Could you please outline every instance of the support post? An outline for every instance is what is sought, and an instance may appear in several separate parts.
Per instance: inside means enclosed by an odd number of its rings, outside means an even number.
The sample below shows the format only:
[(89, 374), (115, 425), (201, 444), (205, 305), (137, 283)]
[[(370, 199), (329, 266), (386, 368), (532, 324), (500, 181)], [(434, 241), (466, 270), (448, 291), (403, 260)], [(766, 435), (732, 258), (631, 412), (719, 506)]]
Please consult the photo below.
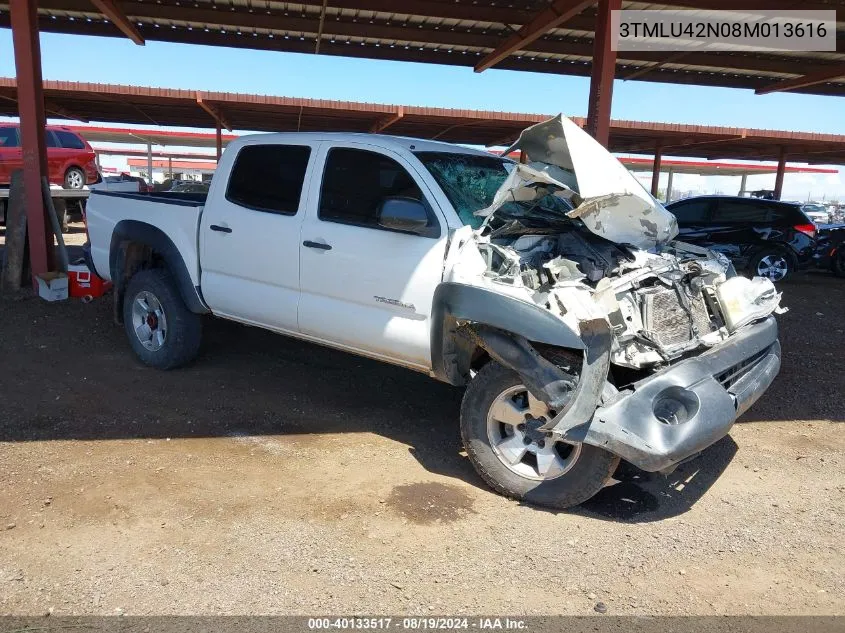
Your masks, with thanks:
[(152, 187), (154, 183), (153, 174), (153, 165), (152, 144), (148, 142), (147, 145), (147, 160), (148, 182), (149, 186)]
[(747, 185), (747, 179), (748, 173), (744, 171), (741, 176), (741, 182), (738, 196), (744, 196), (746, 191)]
[(655, 152), (653, 164), (651, 191), (652, 196), (657, 197), (659, 189), (659, 182), (662, 157), (662, 148), (661, 143), (658, 142), (655, 148)]
[(786, 157), (786, 150), (784, 146), (780, 147), (779, 159), (777, 168), (774, 192), (774, 197), (777, 201), (781, 199), (785, 171)]
[(36, 0), (10, 0), (10, 13), (16, 69), (18, 104), (23, 165), (23, 180), (30, 258), (32, 275), (48, 273), (54, 265), (53, 237), (47, 217), (42, 191), (42, 179), (48, 177), (45, 131), (46, 123), (42, 79), (40, 47)]
[(219, 161), (222, 155), (222, 131), (221, 126), (219, 120), (216, 124), (216, 151), (217, 161)]
[(608, 148), (609, 138), (613, 83), (616, 63), (616, 51), (611, 50), (611, 11), (621, 9), (621, 0), (600, 0), (598, 4), (598, 13), (596, 19), (595, 37), (594, 44), (586, 130), (604, 146)]
[(172, 157), (168, 156), (168, 178), (172, 180), (173, 179), (172, 162)]
[(674, 170), (670, 167), (668, 170), (668, 177), (667, 182), (666, 197), (665, 202), (668, 203), (672, 200), (673, 180)]

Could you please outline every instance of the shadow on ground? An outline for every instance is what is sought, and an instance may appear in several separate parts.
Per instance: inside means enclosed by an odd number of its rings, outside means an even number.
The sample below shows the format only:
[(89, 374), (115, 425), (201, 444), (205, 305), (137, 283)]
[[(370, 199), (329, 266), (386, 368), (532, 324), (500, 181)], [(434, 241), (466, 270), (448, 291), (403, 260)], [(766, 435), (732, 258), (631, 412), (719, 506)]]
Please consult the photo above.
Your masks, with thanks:
[[(0, 420), (0, 441), (71, 440), (102, 440), (132, 438), (216, 437), (237, 434), (289, 435), (371, 432), (404, 444), (426, 470), (484, 487), (461, 450), (457, 421), (462, 391), (417, 373), (222, 320), (207, 319), (202, 355), (192, 366), (168, 372), (155, 371), (136, 363), (127, 346), (123, 330), (111, 321), (111, 296), (87, 305), (77, 302), (50, 304), (25, 295), (0, 298), (0, 360), (5, 413)], [(839, 279), (817, 277), (785, 287), (786, 303), (796, 307), (781, 320), (785, 353), (782, 373), (770, 391), (745, 419), (844, 419), (842, 401), (831, 396), (841, 385), (843, 359), (835, 352), (845, 346), (841, 301), (845, 285)], [(727, 437), (668, 477), (636, 473), (607, 488), (577, 512), (602, 520), (651, 521), (682, 513), (698, 501), (729, 464), (738, 447)], [(817, 312), (830, 315), (823, 338), (806, 327)]]

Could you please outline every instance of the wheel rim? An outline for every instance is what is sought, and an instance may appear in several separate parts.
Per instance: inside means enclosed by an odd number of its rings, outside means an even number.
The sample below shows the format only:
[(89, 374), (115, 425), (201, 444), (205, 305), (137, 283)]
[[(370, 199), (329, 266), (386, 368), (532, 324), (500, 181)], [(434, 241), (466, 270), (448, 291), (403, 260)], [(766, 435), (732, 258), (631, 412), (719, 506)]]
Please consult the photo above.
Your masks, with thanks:
[(83, 187), (83, 177), (81, 172), (77, 170), (70, 170), (67, 175), (67, 180), (68, 184), (71, 188), (78, 189)]
[(508, 470), (524, 478), (539, 481), (551, 480), (562, 476), (574, 466), (581, 452), (581, 445), (552, 439), (551, 434), (539, 431), (539, 427), (554, 417), (547, 405), (530, 394), (523, 385), (517, 385), (507, 389), (494, 399), (487, 416), (487, 427), (488, 439), (495, 455)]
[(760, 260), (757, 266), (757, 273), (759, 276), (766, 277), (773, 281), (777, 281), (781, 280), (787, 275), (789, 267), (786, 258), (780, 255), (767, 255)]
[(167, 333), (167, 320), (161, 303), (153, 294), (147, 291), (142, 291), (134, 298), (132, 306), (132, 324), (135, 335), (144, 348), (151, 351), (158, 351), (165, 344)]

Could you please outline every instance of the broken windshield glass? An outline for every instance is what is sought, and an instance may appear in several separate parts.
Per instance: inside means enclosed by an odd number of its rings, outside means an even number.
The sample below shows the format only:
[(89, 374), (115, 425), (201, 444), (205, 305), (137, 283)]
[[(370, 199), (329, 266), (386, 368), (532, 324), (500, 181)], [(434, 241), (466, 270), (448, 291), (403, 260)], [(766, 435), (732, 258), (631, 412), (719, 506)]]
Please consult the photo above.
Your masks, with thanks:
[[(493, 205), (497, 193), (516, 167), (516, 163), (499, 157), (445, 152), (419, 152), (415, 154), (437, 182), (454, 208), (463, 224), (478, 228), (484, 223), (484, 217), (475, 214)], [(566, 201), (553, 195), (554, 190), (549, 190), (548, 194), (529, 200), (513, 200), (505, 202), (496, 211), (497, 224), (529, 219), (534, 226), (545, 226), (552, 224), (573, 222), (565, 215), (573, 209)]]

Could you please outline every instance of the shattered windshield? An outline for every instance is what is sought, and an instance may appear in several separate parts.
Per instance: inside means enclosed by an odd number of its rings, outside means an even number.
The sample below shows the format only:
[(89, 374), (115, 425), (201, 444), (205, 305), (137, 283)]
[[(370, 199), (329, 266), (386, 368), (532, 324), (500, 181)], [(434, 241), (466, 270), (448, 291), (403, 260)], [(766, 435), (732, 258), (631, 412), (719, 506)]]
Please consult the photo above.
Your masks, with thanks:
[[(498, 190), (513, 168), (514, 163), (498, 157), (444, 152), (416, 152), (416, 156), (433, 176), (455, 209), (463, 224), (479, 229), (484, 219), (473, 214), (491, 205)], [(532, 224), (546, 225), (572, 221), (565, 214), (573, 208), (563, 200), (550, 194), (529, 202), (507, 202), (496, 211), (496, 219), (503, 223), (515, 220), (530, 219)]]

